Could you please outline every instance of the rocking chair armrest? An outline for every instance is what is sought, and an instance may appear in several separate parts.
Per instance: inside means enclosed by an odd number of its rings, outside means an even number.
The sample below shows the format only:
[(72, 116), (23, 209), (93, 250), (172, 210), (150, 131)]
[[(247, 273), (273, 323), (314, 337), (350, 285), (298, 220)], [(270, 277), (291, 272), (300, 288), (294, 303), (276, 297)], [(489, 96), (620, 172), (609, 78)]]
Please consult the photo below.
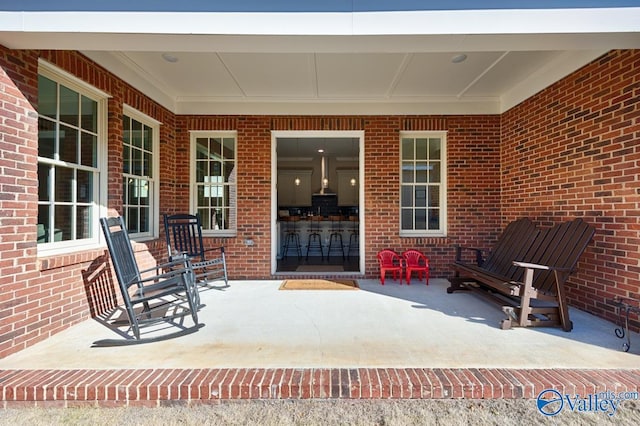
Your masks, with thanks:
[(571, 272), (572, 270), (571, 268), (561, 267), (557, 267), (545, 265), (537, 264), (526, 262), (515, 261), (514, 260), (513, 265), (529, 269), (533, 269), (548, 270), (564, 272)]
[(208, 248), (204, 250), (205, 254), (206, 252), (215, 251), (219, 251), (224, 254), (225, 248), (224, 246), (220, 246), (218, 247), (214, 247)]
[[(188, 257), (185, 257), (180, 259), (156, 265), (156, 266), (140, 271), (140, 275), (144, 278), (138, 279), (134, 279), (129, 282), (129, 285), (135, 284), (139, 287), (144, 287), (146, 283), (153, 283), (159, 280), (168, 279), (187, 272), (193, 273), (192, 263)], [(150, 272), (155, 272), (155, 275), (145, 277), (143, 276)]]

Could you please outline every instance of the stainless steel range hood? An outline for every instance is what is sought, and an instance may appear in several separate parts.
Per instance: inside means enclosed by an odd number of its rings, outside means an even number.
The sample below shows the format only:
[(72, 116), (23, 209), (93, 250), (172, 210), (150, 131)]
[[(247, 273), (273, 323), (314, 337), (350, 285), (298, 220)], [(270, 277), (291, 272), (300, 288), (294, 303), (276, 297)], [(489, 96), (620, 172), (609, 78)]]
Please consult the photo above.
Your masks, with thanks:
[(328, 169), (328, 162), (326, 157), (322, 155), (321, 160), (320, 188), (312, 194), (317, 197), (318, 195), (323, 196), (336, 195), (336, 192), (331, 189), (328, 185), (329, 181), (328, 180), (327, 167)]

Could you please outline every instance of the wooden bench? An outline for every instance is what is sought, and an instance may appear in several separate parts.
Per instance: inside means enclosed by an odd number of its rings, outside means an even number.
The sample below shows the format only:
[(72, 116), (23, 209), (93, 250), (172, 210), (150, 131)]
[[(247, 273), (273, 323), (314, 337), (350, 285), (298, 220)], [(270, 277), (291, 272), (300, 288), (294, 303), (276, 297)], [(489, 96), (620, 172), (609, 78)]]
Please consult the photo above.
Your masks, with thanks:
[(557, 224), (553, 227), (541, 229), (534, 226), (529, 219), (523, 218), (509, 224), (498, 240), (487, 259), (483, 260), (479, 250), (475, 248), (476, 264), (465, 262), (462, 251), (469, 248), (458, 247), (454, 264), (455, 276), (449, 280), (453, 283), (447, 290), (448, 294), (458, 290), (471, 290), (503, 305), (503, 311), (507, 314), (507, 318), (501, 322), (501, 328), (508, 329), (512, 326), (560, 326), (566, 331), (570, 331), (572, 327), (567, 307), (564, 285), (569, 276), (575, 269), (580, 257), (593, 237), (595, 229), (580, 219)]

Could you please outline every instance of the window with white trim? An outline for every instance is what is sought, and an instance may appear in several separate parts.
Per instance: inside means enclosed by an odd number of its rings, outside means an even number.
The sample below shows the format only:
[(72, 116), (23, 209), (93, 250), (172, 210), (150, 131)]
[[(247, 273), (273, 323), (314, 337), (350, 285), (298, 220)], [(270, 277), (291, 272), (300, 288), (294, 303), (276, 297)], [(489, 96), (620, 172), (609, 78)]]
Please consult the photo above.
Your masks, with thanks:
[(222, 236), (232, 236), (236, 235), (237, 199), (237, 176), (236, 143), (237, 137), (235, 132), (191, 132), (192, 160), (192, 174), (191, 178), (192, 210), (199, 214), (202, 222), (203, 234)]
[(123, 120), (123, 215), (128, 231), (133, 238), (157, 237), (158, 209), (158, 187), (157, 183), (158, 175), (158, 147), (159, 123), (152, 119), (130, 108), (125, 106)]
[(401, 229), (400, 234), (404, 236), (446, 236), (446, 132), (401, 132), (401, 176), (400, 213)]
[(101, 188), (104, 184), (104, 139), (102, 133), (106, 119), (106, 95), (61, 71), (49, 65), (40, 63), (38, 80), (38, 206), (37, 239), (39, 250), (52, 251), (80, 248), (89, 244), (97, 244), (99, 240), (97, 223), (105, 192)]

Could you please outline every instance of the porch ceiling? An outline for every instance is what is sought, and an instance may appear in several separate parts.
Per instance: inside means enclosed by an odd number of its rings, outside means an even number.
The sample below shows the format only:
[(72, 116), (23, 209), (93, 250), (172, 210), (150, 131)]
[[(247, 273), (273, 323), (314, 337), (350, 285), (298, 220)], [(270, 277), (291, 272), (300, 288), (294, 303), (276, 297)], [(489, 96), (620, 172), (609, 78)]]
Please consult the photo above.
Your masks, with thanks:
[[(616, 48), (640, 48), (640, 9), (636, 8), (586, 10), (581, 9), (548, 11), (453, 11), (342, 13), (240, 13), (62, 12), (0, 12), (0, 44), (16, 49), (77, 49), (177, 114), (474, 114), (503, 112), (607, 51)], [(455, 64), (453, 58), (465, 54), (467, 59)]]

